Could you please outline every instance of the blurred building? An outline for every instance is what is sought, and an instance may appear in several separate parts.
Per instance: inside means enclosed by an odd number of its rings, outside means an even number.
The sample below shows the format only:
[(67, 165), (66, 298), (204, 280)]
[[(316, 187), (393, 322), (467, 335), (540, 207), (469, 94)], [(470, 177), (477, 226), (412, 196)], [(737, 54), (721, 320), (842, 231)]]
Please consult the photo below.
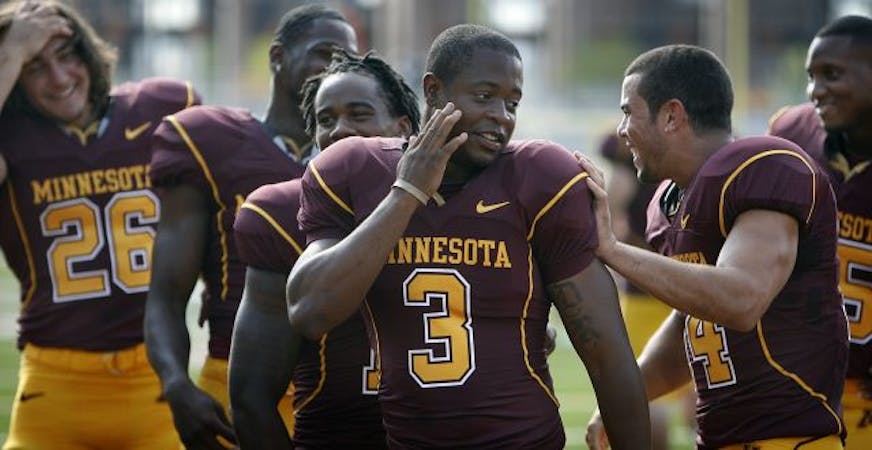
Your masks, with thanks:
[[(376, 49), (417, 87), (430, 41), (443, 29), (454, 24), (468, 22), (489, 24), (509, 34), (517, 44), (525, 61), (525, 108), (549, 107), (547, 113), (534, 116), (578, 128), (577, 111), (595, 115), (584, 126), (595, 127), (615, 113), (623, 68), (641, 51), (667, 43), (688, 43), (706, 46), (723, 58), (731, 72), (737, 92), (736, 125), (744, 131), (759, 132), (766, 126), (760, 121), (782, 104), (800, 102), (804, 97), (805, 76), (803, 68), (806, 48), (815, 31), (834, 16), (850, 12), (870, 14), (872, 0), (512, 0), (327, 0), (328, 4), (342, 10), (359, 31), (361, 50)], [(276, 23), (285, 11), (306, 1), (250, 0), (68, 0), (80, 8), (102, 34), (117, 44), (122, 53), (116, 78), (120, 80), (159, 74), (189, 79), (196, 83), (209, 103), (235, 104), (261, 111), (268, 93), (267, 49)]]

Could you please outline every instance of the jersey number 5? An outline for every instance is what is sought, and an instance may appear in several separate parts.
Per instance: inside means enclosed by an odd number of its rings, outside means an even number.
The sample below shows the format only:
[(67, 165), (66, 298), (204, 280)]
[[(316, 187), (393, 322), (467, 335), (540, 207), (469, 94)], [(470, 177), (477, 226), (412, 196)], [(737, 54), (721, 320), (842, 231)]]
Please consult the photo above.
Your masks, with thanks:
[(40, 217), (41, 230), (44, 236), (54, 238), (47, 252), (47, 259), (53, 286), (53, 298), (55, 302), (63, 302), (103, 297), (110, 294), (109, 271), (105, 269), (76, 270), (74, 264), (92, 262), (108, 244), (111, 263), (112, 281), (126, 293), (146, 292), (150, 279), (150, 263), (154, 232), (152, 225), (158, 222), (159, 204), (157, 197), (148, 190), (116, 193), (102, 210), (88, 198), (81, 198), (55, 203), (47, 207)]
[(408, 364), (410, 375), (423, 388), (449, 387), (463, 385), (475, 369), (475, 359), (474, 340), (470, 307), (470, 286), (460, 273), (453, 269), (433, 269), (417, 269), (404, 281), (404, 305), (411, 307), (429, 307), (435, 304), (439, 306), (439, 311), (423, 313), (424, 344), (440, 347), (438, 352), (431, 349), (414, 349), (408, 351)]
[(841, 273), (840, 287), (846, 312), (850, 326), (850, 339), (852, 343), (865, 344), (872, 340), (872, 247), (862, 244), (840, 239), (838, 249)]

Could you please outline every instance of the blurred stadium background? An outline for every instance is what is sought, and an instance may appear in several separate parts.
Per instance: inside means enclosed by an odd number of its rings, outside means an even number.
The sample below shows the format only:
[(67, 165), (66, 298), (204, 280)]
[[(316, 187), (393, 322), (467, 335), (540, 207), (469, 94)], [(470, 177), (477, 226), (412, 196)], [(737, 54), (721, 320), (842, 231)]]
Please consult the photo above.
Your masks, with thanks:
[[(819, 27), (834, 18), (847, 13), (872, 14), (872, 0), (362, 0), (335, 0), (325, 2), (343, 11), (358, 29), (360, 50), (375, 50), (391, 62), (416, 88), (421, 77), (423, 61), (432, 38), (447, 26), (465, 22), (486, 23), (505, 32), (517, 43), (525, 63), (525, 91), (515, 137), (550, 138), (572, 149), (594, 153), (602, 136), (613, 131), (620, 117), (618, 106), (622, 70), (637, 53), (667, 43), (692, 43), (710, 48), (727, 63), (737, 92), (733, 121), (737, 135), (764, 133), (768, 117), (782, 105), (802, 102), (805, 98), (804, 58), (808, 42)], [(155, 75), (165, 75), (191, 80), (204, 96), (205, 103), (243, 106), (261, 115), (269, 94), (267, 49), (279, 16), (304, 1), (255, 0), (68, 0), (89, 19), (101, 35), (118, 46), (120, 55), (115, 82)], [(563, 334), (551, 362), (567, 428), (568, 448), (583, 448), (584, 426), (596, 400), (585, 374)], [(19, 290), (6, 266), (0, 268), (0, 444), (4, 441), (17, 375), (17, 353), (14, 343)], [(192, 367), (199, 367), (204, 350), (203, 331), (192, 325), (195, 340)], [(692, 448), (692, 442), (680, 440), (678, 448)], [(196, 298), (188, 308), (191, 313), (198, 307)]]

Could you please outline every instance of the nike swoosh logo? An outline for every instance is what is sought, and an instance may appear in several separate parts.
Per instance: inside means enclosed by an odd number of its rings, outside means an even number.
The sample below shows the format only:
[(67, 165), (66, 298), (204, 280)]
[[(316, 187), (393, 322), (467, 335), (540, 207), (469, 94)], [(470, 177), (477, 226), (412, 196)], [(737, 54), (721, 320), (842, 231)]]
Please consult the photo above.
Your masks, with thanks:
[(690, 218), (690, 214), (687, 214), (680, 219), (680, 223), (681, 229), (685, 229), (686, 225)]
[(489, 205), (485, 205), (480, 199), (476, 205), (476, 212), (480, 214), (484, 214), (495, 210), (501, 208), (510, 204), (509, 201), (502, 202)]
[(46, 394), (43, 392), (37, 392), (29, 393), (23, 392), (20, 396), (20, 400), (21, 402), (25, 402), (38, 397), (44, 396)]
[(132, 129), (127, 126), (124, 131), (124, 135), (126, 140), (131, 141), (136, 139), (151, 126), (151, 121), (148, 121)]

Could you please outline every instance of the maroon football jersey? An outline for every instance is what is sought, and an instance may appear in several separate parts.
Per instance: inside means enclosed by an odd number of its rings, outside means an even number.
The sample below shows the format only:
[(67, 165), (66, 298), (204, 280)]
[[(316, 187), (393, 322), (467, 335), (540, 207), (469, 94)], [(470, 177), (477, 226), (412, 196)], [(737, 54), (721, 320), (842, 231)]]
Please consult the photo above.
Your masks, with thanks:
[(202, 296), (200, 322), (209, 321), (209, 351), (211, 356), (223, 359), (228, 359), (233, 324), (243, 289), (245, 265), (239, 260), (232, 231), (235, 214), (247, 195), (259, 186), (301, 177), (303, 169), (265, 128), (264, 124), (242, 109), (208, 106), (198, 106), (165, 118), (154, 133), (150, 175), (155, 188), (183, 183), (192, 185), (208, 193), (210, 198), (211, 218), (207, 245), (200, 269), (205, 286)]
[(848, 370), (848, 378), (868, 378), (872, 367), (872, 279), (872, 196), (869, 191), (872, 187), (872, 171), (869, 160), (850, 166), (838, 147), (838, 137), (829, 138), (811, 104), (806, 104), (779, 111), (770, 124), (770, 133), (793, 141), (815, 156), (827, 170), (836, 195), (839, 221), (838, 253), (840, 260), (840, 287), (845, 308), (849, 321), (851, 346)]
[[(565, 149), (546, 141), (512, 141), (493, 163), (447, 198), (444, 206), (430, 204), (418, 210), (367, 295), (364, 309), (367, 327), (381, 367), (380, 401), (391, 447), (433, 448), (562, 448), (565, 439), (544, 351), (545, 327), (551, 305), (544, 287), (580, 272), (593, 260), (597, 234), (588, 189), (573, 157)], [(373, 211), (390, 190), (405, 142), (399, 139), (346, 138), (311, 162), (304, 177), (299, 220), (308, 240), (345, 237)]]
[[(295, 417), (294, 444), (299, 448), (382, 448), (386, 445), (381, 413), (376, 395), (378, 387), (374, 359), (361, 316), (356, 314), (315, 342), (304, 340), (293, 375)], [(299, 209), (300, 179), (262, 186), (249, 195), (237, 214), (234, 227), (237, 248), (243, 264), (278, 273), (288, 274), (305, 246), (305, 236), (299, 229), (296, 216)]]
[(832, 435), (843, 431), (840, 415), (843, 380), (847, 359), (846, 322), (837, 288), (836, 227), (835, 202), (826, 176), (804, 151), (789, 141), (772, 137), (752, 137), (738, 140), (723, 147), (709, 158), (683, 192), (669, 181), (662, 183), (649, 208), (648, 241), (661, 253), (681, 261), (714, 265), (736, 218), (745, 211), (757, 209), (773, 210), (795, 217), (799, 226), (799, 239), (795, 267), (789, 279), (752, 332), (741, 332), (689, 316), (685, 318), (685, 348), (699, 395), (697, 407), (700, 448), (718, 448), (725, 445), (779, 437)]
[(44, 118), (6, 115), (0, 121), (0, 152), (8, 163), (9, 171), (0, 202), (0, 240), (6, 259), (22, 286), (19, 346), (30, 343), (46, 347), (99, 351), (115, 351), (143, 342), (144, 302), (151, 274), (151, 248), (160, 209), (158, 198), (152, 191), (148, 176), (149, 136), (163, 117), (200, 101), (189, 84), (163, 78), (154, 78), (118, 86), (112, 91), (110, 105), (105, 116), (91, 126), (92, 136), (71, 132)]

